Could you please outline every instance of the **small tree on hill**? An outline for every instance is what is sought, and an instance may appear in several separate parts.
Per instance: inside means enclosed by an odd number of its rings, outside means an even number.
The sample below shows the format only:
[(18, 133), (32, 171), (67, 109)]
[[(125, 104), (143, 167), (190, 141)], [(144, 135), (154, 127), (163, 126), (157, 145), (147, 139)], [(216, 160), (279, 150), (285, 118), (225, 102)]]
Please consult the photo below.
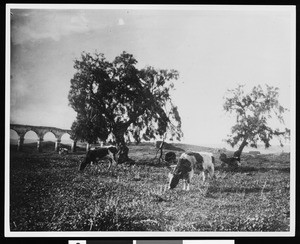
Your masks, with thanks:
[(235, 153), (236, 158), (240, 156), (245, 146), (249, 145), (251, 147), (257, 148), (257, 144), (259, 141), (263, 142), (266, 148), (270, 147), (270, 142), (274, 136), (278, 138), (281, 146), (283, 146), (282, 139), (288, 139), (291, 131), (287, 128), (281, 130), (278, 128), (273, 128), (269, 125), (270, 119), (277, 119), (282, 124), (284, 124), (283, 113), (288, 110), (281, 106), (278, 101), (279, 93), (278, 88), (266, 85), (266, 90), (264, 91), (259, 85), (254, 87), (248, 95), (244, 91), (244, 85), (239, 85), (236, 89), (228, 90), (228, 95), (225, 99), (223, 107), (225, 111), (236, 116), (236, 124), (231, 129), (231, 133), (226, 141), (228, 143), (233, 147), (239, 145), (238, 149)]
[(169, 92), (174, 88), (173, 80), (178, 79), (178, 72), (175, 70), (160, 70), (149, 67), (140, 70), (136, 68), (137, 61), (132, 55), (125, 52), (115, 58), (112, 62), (108, 62), (105, 58), (103, 54), (99, 53), (92, 54), (83, 52), (80, 59), (75, 60), (74, 68), (76, 72), (71, 80), (71, 87), (68, 98), (70, 105), (77, 113), (77, 117), (72, 126), (73, 138), (84, 140), (90, 143), (95, 143), (98, 139), (105, 141), (111, 133), (115, 140), (117, 146), (120, 151), (119, 162), (123, 162), (128, 160), (128, 148), (124, 139), (130, 137), (139, 143), (141, 139), (148, 140), (163, 136), (166, 131), (170, 132), (170, 137), (180, 139), (182, 135), (181, 128), (181, 120), (177, 108), (172, 102)]

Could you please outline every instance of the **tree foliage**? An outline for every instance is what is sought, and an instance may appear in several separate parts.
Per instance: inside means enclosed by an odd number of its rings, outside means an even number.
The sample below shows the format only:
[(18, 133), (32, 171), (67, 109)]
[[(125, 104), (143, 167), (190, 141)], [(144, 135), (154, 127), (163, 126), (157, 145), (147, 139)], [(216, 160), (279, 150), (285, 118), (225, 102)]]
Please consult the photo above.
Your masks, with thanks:
[(76, 72), (71, 80), (71, 86), (68, 97), (70, 105), (77, 113), (77, 117), (72, 126), (73, 138), (84, 140), (90, 143), (94, 143), (99, 139), (104, 141), (112, 134), (117, 145), (123, 153), (123, 161), (127, 160), (128, 149), (125, 143), (125, 137), (130, 138), (137, 142), (141, 142), (141, 139), (148, 140), (163, 136), (165, 132), (169, 132), (170, 138), (180, 139), (182, 135), (181, 128), (181, 120), (177, 108), (172, 102), (170, 92), (174, 87), (173, 81), (177, 79), (179, 75), (176, 70), (156, 69), (149, 66), (143, 69), (136, 68), (137, 61), (131, 54), (124, 52), (118, 56), (111, 62), (107, 61), (103, 54), (99, 53), (92, 54), (83, 52), (80, 59), (76, 59), (74, 66)]
[(231, 133), (226, 141), (233, 147), (239, 144), (239, 156), (246, 145), (256, 148), (259, 141), (263, 142), (266, 148), (270, 147), (270, 143), (274, 136), (278, 138), (281, 146), (283, 146), (282, 140), (289, 138), (290, 131), (287, 127), (283, 130), (278, 128), (273, 128), (270, 124), (271, 119), (277, 119), (284, 126), (284, 121), (283, 114), (288, 110), (279, 104), (278, 97), (279, 99), (279, 88), (266, 85), (265, 91), (260, 85), (254, 87), (249, 93), (245, 93), (243, 85), (240, 85), (235, 89), (228, 90), (228, 95), (225, 99), (223, 107), (225, 111), (236, 116), (236, 124), (231, 129)]

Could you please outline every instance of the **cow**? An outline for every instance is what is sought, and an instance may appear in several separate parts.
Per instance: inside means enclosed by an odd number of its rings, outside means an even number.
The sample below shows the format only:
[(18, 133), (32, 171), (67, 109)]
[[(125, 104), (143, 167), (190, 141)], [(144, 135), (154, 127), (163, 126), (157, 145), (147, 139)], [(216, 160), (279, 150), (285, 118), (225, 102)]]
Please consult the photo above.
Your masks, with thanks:
[(241, 161), (240, 156), (241, 156), (241, 152), (242, 151), (238, 150), (234, 152), (233, 157), (235, 157), (238, 162), (238, 164), (242, 163), (239, 161)]
[(169, 189), (175, 188), (178, 184), (180, 179), (182, 179), (184, 183), (183, 186), (183, 190), (189, 191), (191, 179), (193, 178), (194, 173), (198, 174), (202, 173), (202, 179), (205, 183), (205, 174), (209, 174), (210, 178), (214, 178), (214, 158), (212, 153), (202, 152), (186, 152), (181, 155), (173, 172), (174, 173), (169, 173)]
[(232, 156), (234, 157), (227, 157), (227, 155), (223, 153), (221, 153), (219, 158), (222, 162), (221, 166), (223, 167), (226, 163), (229, 167), (229, 168), (236, 169), (240, 164), (240, 157)]
[(88, 150), (84, 159), (81, 163), (79, 169), (79, 171), (83, 171), (88, 164), (95, 163), (99, 160), (100, 161), (107, 160), (109, 161), (109, 165), (108, 170), (108, 172), (113, 165), (114, 168), (117, 164), (119, 153), (116, 147), (114, 146), (109, 146), (107, 147), (102, 147)]

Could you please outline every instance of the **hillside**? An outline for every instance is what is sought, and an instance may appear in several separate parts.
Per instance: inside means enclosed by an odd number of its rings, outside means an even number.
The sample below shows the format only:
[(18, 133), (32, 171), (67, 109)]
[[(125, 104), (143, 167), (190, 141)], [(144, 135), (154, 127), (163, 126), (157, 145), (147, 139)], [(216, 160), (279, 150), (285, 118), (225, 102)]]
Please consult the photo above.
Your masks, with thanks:
[[(220, 149), (225, 149), (229, 155), (233, 153), (236, 149), (231, 147), (225, 143), (214, 144), (202, 145), (198, 145), (183, 143), (168, 143), (171, 147), (175, 148), (165, 149), (168, 150), (180, 151), (182, 150), (187, 151), (191, 150), (192, 151), (199, 151), (214, 152)], [(282, 147), (278, 145), (272, 145), (267, 149), (262, 145), (258, 145), (258, 149), (247, 147), (246, 146), (243, 152), (245, 154), (251, 151), (258, 151), (262, 154), (279, 154), (283, 152), (288, 154), (290, 151), (290, 146), (291, 145), (287, 144)], [(25, 147), (32, 148), (36, 147), (36, 143), (37, 139), (25, 139)], [(68, 148), (71, 144), (71, 140), (63, 140), (62, 143), (63, 146)], [(10, 143), (12, 147), (16, 146), (18, 140), (11, 138)], [(77, 147), (81, 150), (87, 145), (84, 143), (78, 142)], [(139, 145), (144, 145), (155, 146), (155, 142), (143, 142)], [(54, 141), (46, 141), (43, 143), (50, 143), (54, 145)], [(135, 143), (131, 143), (129, 147), (135, 146)], [(48, 146), (46, 144), (46, 149)]]

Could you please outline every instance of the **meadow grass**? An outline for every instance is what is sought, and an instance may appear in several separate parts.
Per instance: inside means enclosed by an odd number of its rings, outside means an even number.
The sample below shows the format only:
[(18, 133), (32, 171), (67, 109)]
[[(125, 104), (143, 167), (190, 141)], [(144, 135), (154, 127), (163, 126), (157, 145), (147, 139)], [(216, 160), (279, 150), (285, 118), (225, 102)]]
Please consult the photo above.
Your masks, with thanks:
[(220, 162), (216, 159), (216, 179), (203, 183), (201, 178), (197, 175), (193, 178), (190, 192), (182, 191), (182, 181), (174, 190), (167, 190), (169, 169), (158, 164), (154, 157), (157, 150), (150, 144), (136, 146), (130, 146), (130, 157), (136, 161), (135, 166), (123, 165), (118, 165), (113, 175), (106, 171), (107, 165), (103, 164), (88, 166), (83, 173), (78, 173), (78, 167), (84, 156), (83, 152), (65, 155), (60, 155), (54, 152), (48, 151), (37, 153), (33, 151), (18, 152), (12, 148), (10, 158), (10, 231), (186, 231), (289, 231), (290, 197), (290, 164), (288, 155), (263, 155), (252, 157), (245, 155), (242, 159), (242, 166), (233, 172), (228, 169), (220, 167)]

